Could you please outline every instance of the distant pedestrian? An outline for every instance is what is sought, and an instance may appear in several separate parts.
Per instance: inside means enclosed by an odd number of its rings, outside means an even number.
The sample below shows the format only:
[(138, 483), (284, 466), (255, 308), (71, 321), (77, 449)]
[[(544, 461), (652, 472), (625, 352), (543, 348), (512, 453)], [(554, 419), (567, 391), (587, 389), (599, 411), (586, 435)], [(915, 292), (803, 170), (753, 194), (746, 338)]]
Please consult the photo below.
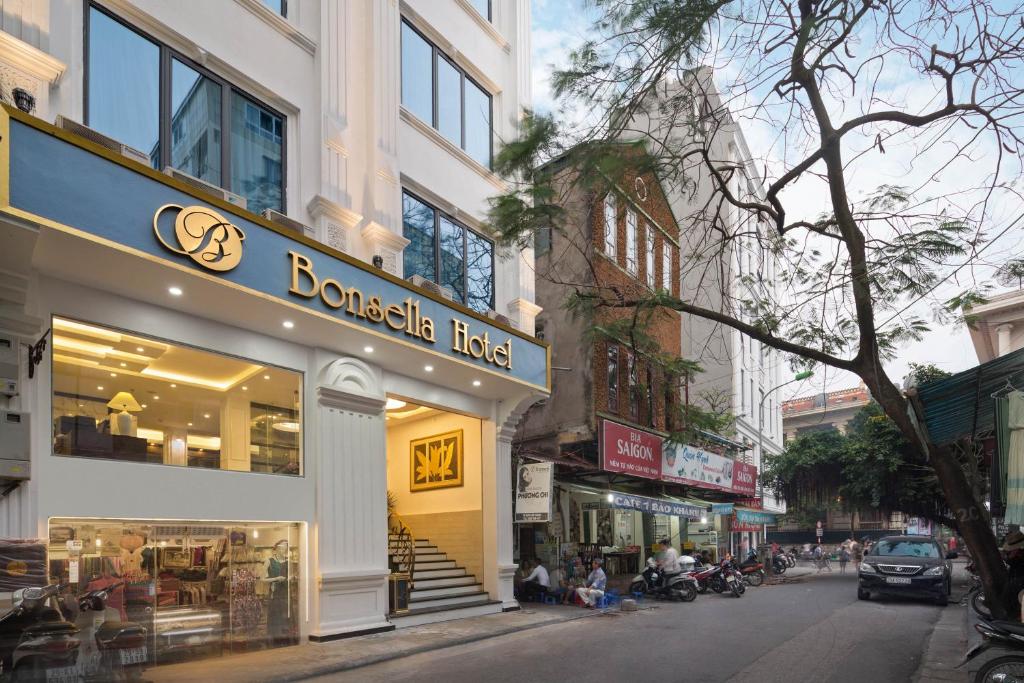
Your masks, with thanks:
[(841, 547), (839, 553), (840, 573), (845, 575), (847, 563), (850, 561), (851, 557), (850, 551), (848, 546)]
[(859, 566), (862, 560), (863, 554), (863, 546), (859, 543), (857, 541), (853, 541), (851, 548), (852, 558), (853, 556), (854, 568), (855, 570), (859, 570)]

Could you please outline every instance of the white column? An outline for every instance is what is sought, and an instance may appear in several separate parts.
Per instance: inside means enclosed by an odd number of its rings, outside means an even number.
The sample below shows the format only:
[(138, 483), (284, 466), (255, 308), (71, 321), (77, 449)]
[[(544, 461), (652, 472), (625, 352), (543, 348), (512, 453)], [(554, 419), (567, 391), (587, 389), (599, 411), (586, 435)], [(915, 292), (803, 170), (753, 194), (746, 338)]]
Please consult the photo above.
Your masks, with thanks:
[(1013, 328), (1012, 324), (1007, 323), (996, 326), (997, 338), (997, 353), (999, 357), (1007, 354), (1012, 350), (1011, 343), (1011, 332)]
[(329, 362), (319, 375), (316, 392), (315, 456), (317, 460), (317, 524), (313, 535), (318, 573), (318, 592), (310, 637), (316, 641), (348, 634), (392, 628), (385, 616), (388, 611), (387, 582), (389, 571), (387, 560), (385, 397), (379, 371), (356, 359), (344, 358)]

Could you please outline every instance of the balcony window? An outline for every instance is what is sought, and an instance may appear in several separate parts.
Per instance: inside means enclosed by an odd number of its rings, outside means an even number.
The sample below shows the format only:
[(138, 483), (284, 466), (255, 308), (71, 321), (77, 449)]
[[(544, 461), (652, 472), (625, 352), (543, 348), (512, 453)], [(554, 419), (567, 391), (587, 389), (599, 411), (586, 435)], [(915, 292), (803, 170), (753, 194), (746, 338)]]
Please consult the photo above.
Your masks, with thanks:
[(253, 360), (230, 356), (144, 335), (62, 318), (53, 318), (53, 451), (63, 456), (198, 468), (296, 475), (302, 474), (302, 374)]
[(604, 198), (604, 253), (613, 261), (617, 261), (617, 210), (615, 196), (610, 193)]
[(401, 31), (402, 46), (401, 77), (402, 106), (422, 121), (430, 125), (450, 142), (464, 151), (483, 167), (490, 169), (492, 160), (492, 97), (448, 57), (407, 22), (403, 20)]
[(406, 191), (403, 195), (403, 236), (411, 242), (404, 249), (403, 266), (405, 278), (417, 275), (437, 283), (451, 291), (453, 299), (479, 312), (485, 312), (494, 308), (494, 243), (474, 232), (444, 213)]
[(671, 294), (672, 288), (671, 284), (672, 280), (672, 249), (670, 243), (666, 240), (662, 240), (662, 289)]
[(267, 208), (284, 211), (284, 117), (168, 48), (149, 38), (94, 5), (88, 7), (85, 124), (149, 155), (155, 169), (167, 165), (247, 198), (247, 209), (257, 214)]
[(638, 271), (637, 250), (637, 217), (634, 210), (628, 209), (626, 213), (626, 226), (627, 230), (626, 239), (626, 269), (631, 275), (636, 275)]
[(656, 280), (655, 267), (655, 233), (652, 225), (647, 225), (645, 233), (645, 273), (646, 283), (649, 288), (654, 289)]

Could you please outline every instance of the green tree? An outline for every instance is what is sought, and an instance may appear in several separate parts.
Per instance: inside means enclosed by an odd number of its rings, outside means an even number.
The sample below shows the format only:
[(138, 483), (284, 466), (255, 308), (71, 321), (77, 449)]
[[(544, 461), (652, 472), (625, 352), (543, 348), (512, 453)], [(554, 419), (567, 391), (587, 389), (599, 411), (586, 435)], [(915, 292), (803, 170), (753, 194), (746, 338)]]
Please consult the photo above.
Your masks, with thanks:
[[(573, 288), (577, 306), (626, 308), (664, 306), (729, 327), (797, 359), (798, 364), (822, 364), (858, 375), (916, 456), (933, 471), (955, 524), (971, 548), (987, 594), (1004, 598), (993, 608), (998, 617), (1007, 614), (1006, 574), (987, 513), (972, 488), (954, 448), (929, 444), (916, 427), (909, 403), (883, 364), (903, 342), (920, 338), (929, 325), (916, 304), (973, 263), (1005, 228), (991, 224), (995, 197), (1017, 200), (1014, 187), (1024, 156), (1024, 82), (1018, 77), (1024, 64), (1024, 8), (988, 0), (898, 0), (890, 2), (792, 0), (739, 3), (724, 0), (595, 0), (594, 37), (572, 52), (569, 66), (554, 73), (553, 84), (563, 110), (583, 113), (568, 129), (554, 117), (526, 116), (520, 136), (497, 155), (496, 171), (521, 180), (493, 202), (492, 227), (509, 243), (528, 244), (535, 229), (564, 229), (559, 204), (567, 174), (593, 194), (623, 187), (622, 145), (627, 141), (645, 153), (648, 165), (677, 195), (690, 197), (685, 215), (676, 215), (689, 244), (701, 247), (687, 256), (687, 287), (679, 298), (661, 291), (640, 297), (584, 286)], [(908, 167), (930, 168), (931, 176), (908, 187), (885, 184), (860, 193), (850, 187), (856, 178), (868, 178), (894, 147), (914, 156)], [(734, 112), (764, 125), (772, 137), (769, 157), (747, 164), (726, 143), (735, 128)], [(748, 268), (738, 289), (732, 264), (747, 256), (776, 266)], [(821, 196), (826, 208), (807, 211), (807, 200)], [(718, 81), (714, 88), (703, 64), (715, 64)], [(763, 175), (763, 191), (751, 185)]]

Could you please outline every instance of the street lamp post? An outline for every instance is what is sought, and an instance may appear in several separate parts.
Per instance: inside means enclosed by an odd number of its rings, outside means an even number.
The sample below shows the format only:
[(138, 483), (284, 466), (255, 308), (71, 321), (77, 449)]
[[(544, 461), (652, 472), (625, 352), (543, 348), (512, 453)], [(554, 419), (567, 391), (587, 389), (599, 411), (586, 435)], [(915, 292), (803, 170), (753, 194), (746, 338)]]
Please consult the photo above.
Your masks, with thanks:
[[(813, 371), (807, 370), (794, 375), (793, 379), (787, 381), (772, 388), (761, 396), (759, 404), (758, 415), (758, 445), (757, 454), (761, 464), (761, 469), (763, 473), (764, 458), (763, 451), (764, 421), (763, 408), (765, 399), (774, 392), (792, 383), (810, 378), (813, 374)], [(772, 573), (772, 558), (769, 552), (765, 565), (765, 573), (770, 576)], [(758, 491), (762, 499), (762, 510), (764, 497), (763, 484), (759, 477), (758, 486)], [(767, 540), (766, 525), (765, 526), (764, 536), (765, 543)]]

